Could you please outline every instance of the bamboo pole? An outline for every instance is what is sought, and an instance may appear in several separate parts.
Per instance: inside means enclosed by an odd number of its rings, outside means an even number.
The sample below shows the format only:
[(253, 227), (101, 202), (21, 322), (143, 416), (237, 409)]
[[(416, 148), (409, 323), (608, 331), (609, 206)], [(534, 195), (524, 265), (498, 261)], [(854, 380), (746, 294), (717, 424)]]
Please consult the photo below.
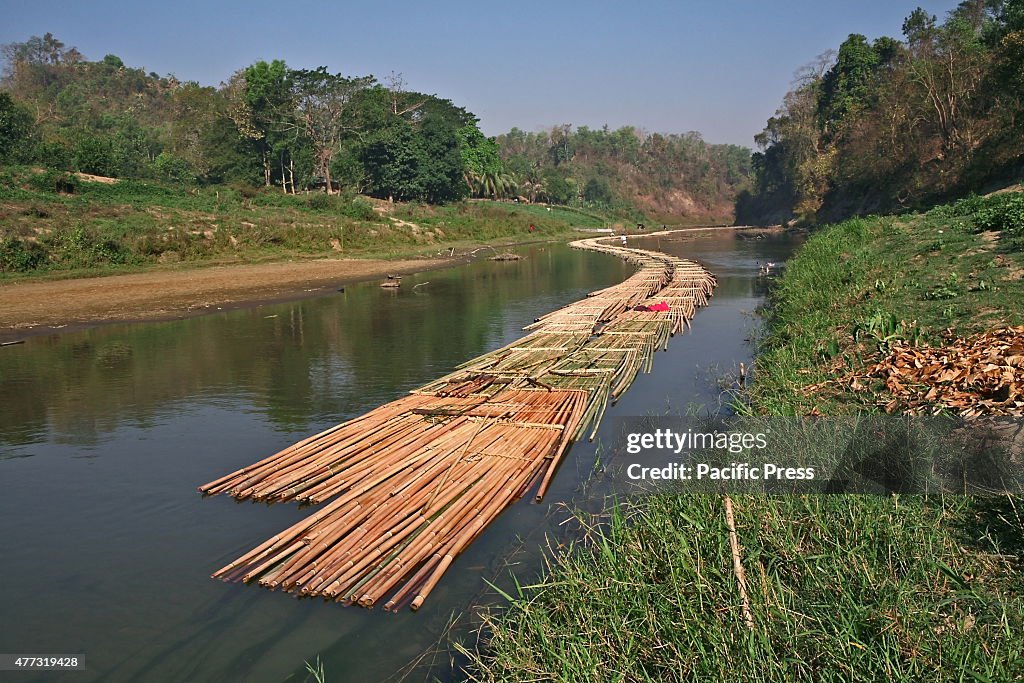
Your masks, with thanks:
[[(571, 246), (614, 254), (637, 266), (637, 271), (620, 284), (590, 293), (588, 297), (536, 319), (522, 339), (465, 363), (451, 373), (373, 411), (313, 435), (265, 459), (198, 487), (204, 495), (227, 493), (240, 499), (326, 503), (323, 509), (290, 527), (214, 573), (215, 578), (258, 582), (265, 587), (370, 607), (391, 592), (384, 609), (394, 609), (408, 601), (417, 610), (458, 556), (501, 512), (536, 486), (536, 500), (542, 500), (572, 442), (589, 430), (593, 439), (607, 406), (631, 385), (640, 372), (650, 372), (655, 351), (682, 329), (714, 289), (714, 278), (698, 265), (659, 253), (607, 245), (597, 240), (581, 240)], [(643, 308), (664, 301), (669, 311), (649, 311)]]

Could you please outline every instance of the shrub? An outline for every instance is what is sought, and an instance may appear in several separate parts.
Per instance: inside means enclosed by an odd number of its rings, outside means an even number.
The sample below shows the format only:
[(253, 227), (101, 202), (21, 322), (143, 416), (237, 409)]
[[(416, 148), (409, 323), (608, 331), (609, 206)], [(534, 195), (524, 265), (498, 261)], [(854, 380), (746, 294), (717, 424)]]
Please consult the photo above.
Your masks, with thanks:
[(114, 147), (109, 138), (97, 136), (86, 136), (79, 140), (75, 152), (75, 161), (78, 168), (87, 173), (110, 177), (117, 176), (117, 162)]
[(47, 253), (38, 243), (26, 241), (15, 237), (9, 237), (0, 241), (0, 272), (26, 272), (35, 270), (45, 265), (47, 258)]
[(188, 184), (196, 181), (196, 175), (192, 167), (187, 161), (169, 154), (165, 152), (161, 152), (156, 158), (154, 162), (154, 166), (162, 178), (178, 184)]
[(360, 197), (356, 197), (346, 203), (341, 212), (344, 215), (356, 219), (366, 221), (373, 221), (378, 220), (378, 216), (373, 207), (372, 203)]
[(1024, 235), (1024, 194), (1006, 194), (990, 198), (984, 207), (978, 210), (976, 214), (976, 224), (979, 230), (1005, 231), (1013, 235)]
[(80, 183), (78, 177), (71, 173), (51, 169), (39, 174), (33, 175), (28, 182), (36, 189), (44, 192), (63, 193), (69, 194), (76, 193), (80, 187)]
[(257, 197), (261, 194), (261, 188), (246, 182), (240, 181), (233, 181), (227, 185), (232, 190), (238, 194), (241, 198), (250, 199)]
[(36, 146), (33, 152), (34, 158), (42, 165), (48, 168), (63, 170), (73, 170), (74, 166), (74, 153), (69, 147), (62, 143), (58, 142), (40, 142)]
[(130, 252), (120, 243), (112, 239), (102, 237), (91, 230), (79, 226), (65, 232), (56, 234), (55, 242), (61, 247), (61, 258), (68, 265), (75, 267), (86, 267), (103, 264), (121, 265), (129, 261)]
[(972, 194), (953, 203), (936, 206), (927, 212), (928, 217), (941, 218), (951, 218), (969, 216), (975, 213), (985, 205), (986, 199), (980, 196)]
[(307, 201), (307, 205), (312, 209), (319, 211), (325, 211), (333, 209), (337, 206), (336, 198), (325, 193), (313, 193), (308, 196)]

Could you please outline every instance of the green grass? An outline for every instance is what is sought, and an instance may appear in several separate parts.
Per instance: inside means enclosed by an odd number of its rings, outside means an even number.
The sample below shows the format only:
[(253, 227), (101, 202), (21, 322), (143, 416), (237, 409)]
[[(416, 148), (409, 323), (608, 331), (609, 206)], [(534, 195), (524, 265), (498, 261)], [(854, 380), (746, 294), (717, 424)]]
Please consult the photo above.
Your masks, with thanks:
[(1019, 566), (1002, 552), (1019, 549), (1021, 520), (1007, 503), (981, 505), (972, 500), (835, 496), (805, 497), (740, 497), (735, 500), (737, 533), (743, 547), (754, 629), (744, 626), (720, 497), (705, 495), (659, 495), (615, 510), (606, 528), (554, 558), (544, 582), (523, 588), (504, 611), (490, 615), (484, 654), (473, 653), (472, 679), (483, 681), (976, 681), (1010, 681), (1023, 674), (1024, 601), (1019, 595)]
[(855, 219), (819, 230), (801, 247), (771, 295), (768, 334), (758, 352), (757, 379), (750, 394), (757, 411), (771, 414), (846, 413), (872, 410), (876, 397), (872, 392), (807, 393), (803, 388), (835, 376), (839, 368), (861, 367), (895, 338), (939, 344), (946, 330), (963, 337), (1001, 324), (1024, 325), (1024, 219), (997, 221), (991, 216), (1024, 200), (1024, 195), (1013, 194), (984, 199), (974, 198), (909, 216)]
[[(574, 545), (551, 554), (546, 575), (486, 614), (482, 646), (469, 651), (469, 675), (479, 681), (1024, 681), (1024, 502), (1015, 497), (915, 496), (736, 496), (736, 521), (754, 618), (753, 630), (744, 625), (721, 497), (713, 494), (661, 494), (612, 506), (605, 522)], [(1018, 195), (988, 199), (973, 198), (921, 214), (852, 220), (815, 231), (790, 262), (772, 294), (753, 387), (742, 399), (754, 414), (869, 413), (879, 410), (870, 392), (807, 392), (806, 387), (868, 362), (896, 339), (937, 343), (946, 329), (961, 336), (997, 325), (1024, 323), (1024, 225)]]
[[(286, 195), (275, 189), (219, 186), (187, 189), (135, 181), (106, 184), (80, 181), (66, 174), (10, 168), (0, 169), (0, 278), (27, 277), (64, 277), (170, 267), (311, 257), (404, 257), (436, 254), (441, 249), (470, 244), (523, 241), (569, 237), (576, 226), (606, 225), (610, 218), (559, 207), (523, 206), (505, 202), (463, 202), (445, 206), (375, 202), (361, 196), (320, 194)], [(537, 227), (533, 234), (527, 229), (532, 222)]]

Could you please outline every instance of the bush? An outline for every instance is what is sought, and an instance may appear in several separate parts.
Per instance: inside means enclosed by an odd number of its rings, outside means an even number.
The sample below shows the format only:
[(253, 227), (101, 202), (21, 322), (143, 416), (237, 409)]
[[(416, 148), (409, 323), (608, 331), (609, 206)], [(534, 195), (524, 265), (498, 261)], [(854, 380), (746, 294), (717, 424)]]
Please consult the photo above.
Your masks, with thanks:
[(987, 200), (983, 197), (972, 194), (951, 204), (940, 205), (933, 208), (927, 212), (928, 217), (943, 218), (951, 218), (967, 216), (971, 216), (984, 206)]
[(359, 220), (368, 221), (373, 221), (378, 220), (378, 216), (373, 207), (372, 203), (360, 197), (355, 197), (344, 205), (341, 212), (345, 216)]
[(61, 259), (68, 265), (74, 267), (87, 267), (105, 264), (122, 265), (129, 261), (130, 253), (122, 244), (112, 239), (102, 237), (91, 230), (80, 226), (56, 235), (56, 242), (61, 248)]
[(47, 258), (46, 252), (38, 243), (26, 241), (15, 237), (8, 237), (0, 242), (0, 272), (26, 272), (35, 270), (45, 265)]
[(1005, 231), (1013, 235), (1024, 235), (1024, 194), (1006, 194), (993, 197), (988, 200), (985, 207), (977, 211), (975, 221), (978, 229), (983, 230)]
[(77, 192), (80, 186), (79, 180), (77, 176), (71, 173), (51, 169), (39, 174), (35, 174), (29, 179), (29, 183), (37, 190), (45, 192), (72, 194)]
[(307, 204), (311, 209), (319, 211), (326, 211), (334, 209), (337, 205), (336, 198), (326, 193), (318, 193), (309, 194), (307, 200)]
[(75, 151), (75, 162), (80, 171), (92, 174), (109, 177), (117, 176), (117, 162), (114, 148), (110, 139), (96, 136), (97, 137), (84, 137), (79, 141)]
[(16, 101), (7, 92), (0, 92), (0, 162), (9, 163), (25, 162), (31, 156), (34, 121), (33, 117), (29, 110)]
[(226, 186), (234, 191), (243, 199), (252, 199), (261, 195), (261, 188), (242, 181), (233, 181)]
[(48, 168), (63, 170), (74, 170), (74, 154), (72, 150), (61, 142), (41, 142), (34, 147), (33, 156), (39, 163)]
[(155, 158), (154, 165), (161, 178), (181, 185), (193, 183), (196, 179), (196, 175), (192, 167), (187, 161), (164, 152), (162, 152)]

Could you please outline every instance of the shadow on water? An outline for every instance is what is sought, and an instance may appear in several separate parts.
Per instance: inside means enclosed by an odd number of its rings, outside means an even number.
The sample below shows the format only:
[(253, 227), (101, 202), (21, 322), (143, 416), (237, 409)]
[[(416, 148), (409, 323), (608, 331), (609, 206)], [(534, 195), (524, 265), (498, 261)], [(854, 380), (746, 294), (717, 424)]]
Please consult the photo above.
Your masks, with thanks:
[[(518, 262), (486, 263), (406, 277), (399, 292), (382, 290), (375, 282), (347, 287), (344, 294), (172, 322), (107, 326), (64, 335), (37, 337), (0, 353), (0, 474), (7, 490), (0, 502), (0, 536), (5, 540), (4, 581), (0, 583), (0, 652), (85, 653), (87, 673), (42, 675), (24, 680), (113, 681), (301, 681), (307, 677), (303, 663), (320, 657), (331, 681), (376, 681), (392, 675), (443, 638), (453, 618), (486, 597), (487, 580), (506, 582), (510, 573), (532, 578), (541, 566), (539, 549), (592, 467), (595, 444), (574, 446), (543, 505), (523, 502), (510, 508), (461, 556), (418, 614), (367, 612), (209, 580), (212, 571), (311, 512), (288, 505), (265, 506), (197, 496), (194, 486), (258, 459), (316, 431), (362, 413), (450, 370), (454, 365), (519, 337), (521, 327), (541, 314), (627, 276), (630, 268), (608, 256), (541, 244), (519, 250), (526, 258)], [(656, 373), (641, 377), (608, 416), (642, 414), (718, 402), (714, 377), (749, 359), (755, 309), (764, 296), (756, 261), (783, 261), (794, 245), (786, 239), (744, 240), (720, 233), (697, 241), (661, 242), (661, 249), (703, 261), (719, 278), (719, 290), (692, 328), (655, 359)], [(435, 657), (439, 677), (451, 668), (448, 654)]]

